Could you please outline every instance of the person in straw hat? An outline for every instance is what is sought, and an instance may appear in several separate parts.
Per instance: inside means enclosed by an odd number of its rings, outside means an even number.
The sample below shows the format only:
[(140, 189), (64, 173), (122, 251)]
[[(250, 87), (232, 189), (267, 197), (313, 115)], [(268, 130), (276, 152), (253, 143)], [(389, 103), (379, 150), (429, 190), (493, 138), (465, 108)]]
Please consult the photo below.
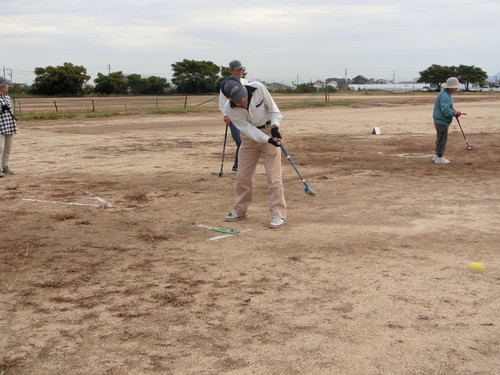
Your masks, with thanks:
[(16, 118), (13, 113), (11, 99), (7, 93), (9, 88), (9, 82), (5, 77), (0, 77), (0, 105), (1, 109), (0, 116), (0, 156), (1, 162), (0, 173), (0, 177), (13, 173), (8, 166), (12, 144), (13, 135), (18, 133), (17, 132)]
[(433, 114), (434, 123), (436, 131), (435, 154), (433, 161), (437, 164), (448, 164), (451, 162), (443, 157), (445, 150), (447, 141), (449, 126), (455, 116), (458, 117), (463, 114), (459, 111), (455, 111), (452, 99), (452, 94), (456, 92), (459, 89), (463, 89), (464, 87), (456, 77), (450, 77), (443, 86), (443, 90), (438, 95), (435, 100)]

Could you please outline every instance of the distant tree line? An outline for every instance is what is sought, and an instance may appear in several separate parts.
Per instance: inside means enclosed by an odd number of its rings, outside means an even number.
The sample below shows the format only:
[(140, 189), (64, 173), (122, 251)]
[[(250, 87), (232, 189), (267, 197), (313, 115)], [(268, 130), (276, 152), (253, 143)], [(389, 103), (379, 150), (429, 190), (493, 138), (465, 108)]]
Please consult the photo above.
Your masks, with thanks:
[[(210, 61), (185, 60), (171, 64), (173, 75), (170, 83), (166, 78), (154, 76), (143, 77), (139, 74), (124, 75), (121, 71), (106, 74), (98, 73), (93, 85), (88, 83), (90, 77), (84, 67), (66, 62), (60, 66), (37, 67), (34, 71), (36, 76), (32, 87), (23, 87), (19, 85), (12, 85), (12, 92), (46, 96), (80, 96), (93, 94), (102, 95), (164, 95), (177, 93), (182, 94), (202, 94), (218, 92), (222, 81), (231, 74), (227, 67), (219, 66)], [(434, 64), (425, 70), (419, 72), (420, 76), (417, 82), (433, 84), (439, 87), (449, 76), (457, 76), (464, 84), (467, 91), (471, 83), (484, 84), (488, 74), (480, 68), (473, 66), (442, 66)], [(302, 93), (318, 91), (311, 82), (297, 85), (295, 92)], [(349, 81), (353, 83), (365, 83), (369, 80), (362, 76), (358, 76)], [(329, 78), (327, 83), (335, 78)]]
[(462, 65), (457, 66), (443, 66), (434, 64), (425, 70), (419, 72), (420, 77), (416, 82), (423, 83), (435, 84), (438, 88), (450, 77), (457, 77), (464, 85), (467, 92), (472, 83), (484, 84), (488, 76), (486, 72), (479, 67)]

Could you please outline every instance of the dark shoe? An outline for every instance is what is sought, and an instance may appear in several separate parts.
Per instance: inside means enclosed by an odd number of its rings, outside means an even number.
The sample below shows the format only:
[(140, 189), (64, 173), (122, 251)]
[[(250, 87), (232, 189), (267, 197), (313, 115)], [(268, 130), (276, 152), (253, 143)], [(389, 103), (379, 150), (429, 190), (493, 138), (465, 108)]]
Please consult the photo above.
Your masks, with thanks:
[(237, 173), (237, 169), (238, 171), (237, 167), (233, 167), (232, 169), (232, 173)]
[(10, 175), (15, 173), (7, 167), (4, 167), (3, 170), (3, 174), (7, 174)]

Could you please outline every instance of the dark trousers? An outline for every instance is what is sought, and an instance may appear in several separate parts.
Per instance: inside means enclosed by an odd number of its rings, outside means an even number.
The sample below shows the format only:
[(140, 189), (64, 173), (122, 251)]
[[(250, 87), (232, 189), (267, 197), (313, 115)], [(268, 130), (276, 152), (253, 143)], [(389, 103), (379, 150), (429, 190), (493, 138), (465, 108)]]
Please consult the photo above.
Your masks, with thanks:
[(443, 155), (445, 151), (448, 135), (449, 126), (445, 125), (435, 124), (436, 134), (437, 135), (436, 139), (436, 143), (435, 152), (438, 157), (443, 157)]
[(238, 157), (239, 151), (242, 141), (241, 142), (240, 132), (238, 128), (231, 122), (230, 125), (231, 135), (233, 139), (237, 146), (235, 154), (234, 164), (233, 165), (233, 169), (237, 169), (238, 167)]

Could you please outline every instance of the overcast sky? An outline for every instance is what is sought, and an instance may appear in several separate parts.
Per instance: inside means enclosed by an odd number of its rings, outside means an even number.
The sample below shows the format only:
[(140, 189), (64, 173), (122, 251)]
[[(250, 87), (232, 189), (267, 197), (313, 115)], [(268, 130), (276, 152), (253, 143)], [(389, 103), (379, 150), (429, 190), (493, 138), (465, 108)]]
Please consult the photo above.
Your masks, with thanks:
[(156, 75), (172, 79), (171, 65), (184, 59), (209, 61), (226, 67), (231, 59), (240, 59), (247, 69), (247, 78), (290, 83), (298, 79), (300, 83), (333, 77), (350, 78), (360, 75), (371, 78), (410, 80), (419, 76), (418, 72), (432, 65), (475, 65), (493, 76), (500, 71), (500, 0), (271, 0), (231, 1), (210, 0), (1, 0), (2, 29), (0, 36), (2, 42), (0, 68), (4, 67), (8, 79), (12, 70), (13, 82), (31, 83), (34, 78), (33, 70), (37, 67), (56, 66), (68, 62), (85, 67), (93, 79), (99, 73), (121, 71), (126, 74)]

